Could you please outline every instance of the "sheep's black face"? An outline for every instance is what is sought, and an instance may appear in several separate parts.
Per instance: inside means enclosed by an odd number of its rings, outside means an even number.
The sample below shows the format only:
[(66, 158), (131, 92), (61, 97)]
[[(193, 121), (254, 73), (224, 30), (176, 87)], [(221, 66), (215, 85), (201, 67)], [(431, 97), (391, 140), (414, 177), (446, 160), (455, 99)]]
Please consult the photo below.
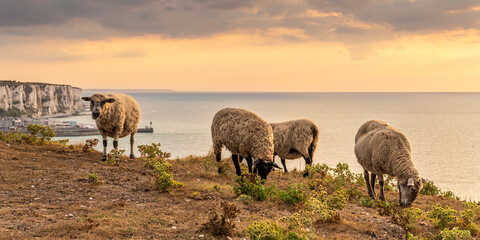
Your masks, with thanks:
[(86, 101), (90, 101), (90, 109), (92, 113), (92, 117), (94, 120), (100, 117), (103, 111), (106, 104), (115, 102), (115, 99), (109, 98), (102, 94), (95, 94), (91, 97), (82, 97), (82, 100)]
[(422, 179), (420, 178), (409, 178), (408, 180), (400, 181), (399, 180), (398, 185), (400, 193), (400, 198), (399, 202), (400, 206), (408, 206), (412, 204), (416, 198), (419, 192), (423, 187)]
[(256, 160), (254, 164), (255, 168), (255, 172), (259, 175), (260, 175), (261, 179), (266, 179), (268, 175), (272, 170), (274, 167), (277, 168), (281, 169), (276, 163), (266, 160)]

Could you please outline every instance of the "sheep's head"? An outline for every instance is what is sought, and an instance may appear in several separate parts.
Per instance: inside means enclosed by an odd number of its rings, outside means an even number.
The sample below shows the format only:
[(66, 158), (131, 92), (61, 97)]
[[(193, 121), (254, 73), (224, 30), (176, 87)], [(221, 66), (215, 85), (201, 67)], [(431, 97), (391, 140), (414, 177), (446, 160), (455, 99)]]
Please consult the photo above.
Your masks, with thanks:
[(111, 103), (115, 102), (115, 99), (111, 98), (108, 98), (106, 95), (97, 93), (98, 94), (95, 94), (90, 97), (82, 97), (82, 100), (91, 102), (90, 103), (90, 109), (92, 113), (92, 118), (95, 119), (99, 118), (101, 115), (105, 110), (105, 105)]
[(407, 206), (411, 205), (416, 198), (418, 194), (423, 187), (423, 185), (422, 178), (418, 177), (413, 177), (415, 178), (410, 178), (403, 180), (398, 181), (398, 185), (400, 194), (400, 198), (399, 202), (400, 206)]
[(259, 159), (254, 162), (255, 171), (253, 171), (259, 175), (260, 175), (261, 179), (266, 179), (268, 175), (272, 170), (274, 167), (277, 168), (282, 169), (276, 163), (272, 162), (273, 161)]

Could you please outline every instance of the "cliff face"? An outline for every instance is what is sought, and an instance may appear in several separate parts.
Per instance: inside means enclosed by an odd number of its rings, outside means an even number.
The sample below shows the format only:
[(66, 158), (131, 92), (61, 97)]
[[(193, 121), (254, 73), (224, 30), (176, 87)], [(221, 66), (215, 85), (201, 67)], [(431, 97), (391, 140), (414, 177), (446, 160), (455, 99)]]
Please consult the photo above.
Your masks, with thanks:
[(26, 83), (11, 81), (0, 81), (0, 109), (16, 108), (34, 116), (49, 115), (59, 113), (72, 113), (76, 110), (82, 108), (82, 89), (66, 85), (59, 85), (40, 83)]

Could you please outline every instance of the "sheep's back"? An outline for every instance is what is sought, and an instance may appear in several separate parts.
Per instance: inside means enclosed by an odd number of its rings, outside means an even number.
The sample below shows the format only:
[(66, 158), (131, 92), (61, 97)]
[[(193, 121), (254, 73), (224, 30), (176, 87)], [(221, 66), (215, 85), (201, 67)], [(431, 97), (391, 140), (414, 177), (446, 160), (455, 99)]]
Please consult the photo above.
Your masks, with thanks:
[(383, 122), (374, 120), (368, 122), (361, 127), (358, 132), (356, 137), (355, 152), (358, 162), (366, 169), (371, 172), (376, 173), (378, 169), (383, 172), (394, 176), (395, 169), (394, 171), (393, 161), (400, 158), (406, 158), (410, 159), (410, 153), (411, 151), (409, 142), (403, 133)]
[(223, 145), (234, 154), (239, 154), (243, 156), (251, 156), (255, 158), (260, 158), (269, 160), (273, 160), (273, 134), (270, 126), (265, 121), (255, 114), (244, 109), (230, 108), (226, 108), (219, 111), (214, 117), (211, 128), (213, 144), (219, 144)]
[(316, 144), (318, 140), (317, 133), (318, 135), (318, 130), (315, 124), (311, 120), (305, 119), (298, 119), (284, 122), (276, 123), (271, 123), (272, 128), (274, 136), (274, 144), (275, 152), (280, 158), (287, 159), (294, 159), (302, 157), (302, 155), (300, 152), (296, 151), (291, 152), (290, 150), (293, 149), (299, 150), (308, 149), (312, 144), (315, 152)]

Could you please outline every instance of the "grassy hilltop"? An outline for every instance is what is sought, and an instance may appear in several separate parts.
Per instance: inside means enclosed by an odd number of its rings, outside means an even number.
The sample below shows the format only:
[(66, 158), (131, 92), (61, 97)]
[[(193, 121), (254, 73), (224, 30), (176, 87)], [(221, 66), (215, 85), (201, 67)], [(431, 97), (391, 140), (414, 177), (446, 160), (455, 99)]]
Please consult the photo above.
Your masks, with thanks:
[(84, 144), (68, 145), (64, 142), (50, 141), (51, 132), (42, 128), (30, 128), (34, 134), (0, 134), (0, 239), (20, 239), (41, 238), (50, 239), (69, 238), (92, 239), (228, 239), (356, 239), (479, 239), (480, 204), (457, 200), (451, 192), (443, 193), (432, 184), (426, 186), (411, 208), (398, 208), (398, 194), (391, 182), (386, 189), (387, 202), (379, 202), (368, 199), (362, 175), (350, 173), (346, 164), (340, 164), (334, 169), (321, 164), (310, 168), (310, 177), (302, 178), (302, 172), (293, 171), (286, 174), (281, 171), (272, 172), (264, 185), (254, 176), (246, 173), (239, 178), (235, 176), (231, 159), (224, 159), (220, 165), (224, 173), (219, 174), (213, 156), (193, 156), (180, 159), (172, 159), (155, 144), (140, 147), (143, 156), (132, 160), (122, 156), (119, 165), (112, 162), (100, 163), (101, 153), (93, 150), (94, 141)]

